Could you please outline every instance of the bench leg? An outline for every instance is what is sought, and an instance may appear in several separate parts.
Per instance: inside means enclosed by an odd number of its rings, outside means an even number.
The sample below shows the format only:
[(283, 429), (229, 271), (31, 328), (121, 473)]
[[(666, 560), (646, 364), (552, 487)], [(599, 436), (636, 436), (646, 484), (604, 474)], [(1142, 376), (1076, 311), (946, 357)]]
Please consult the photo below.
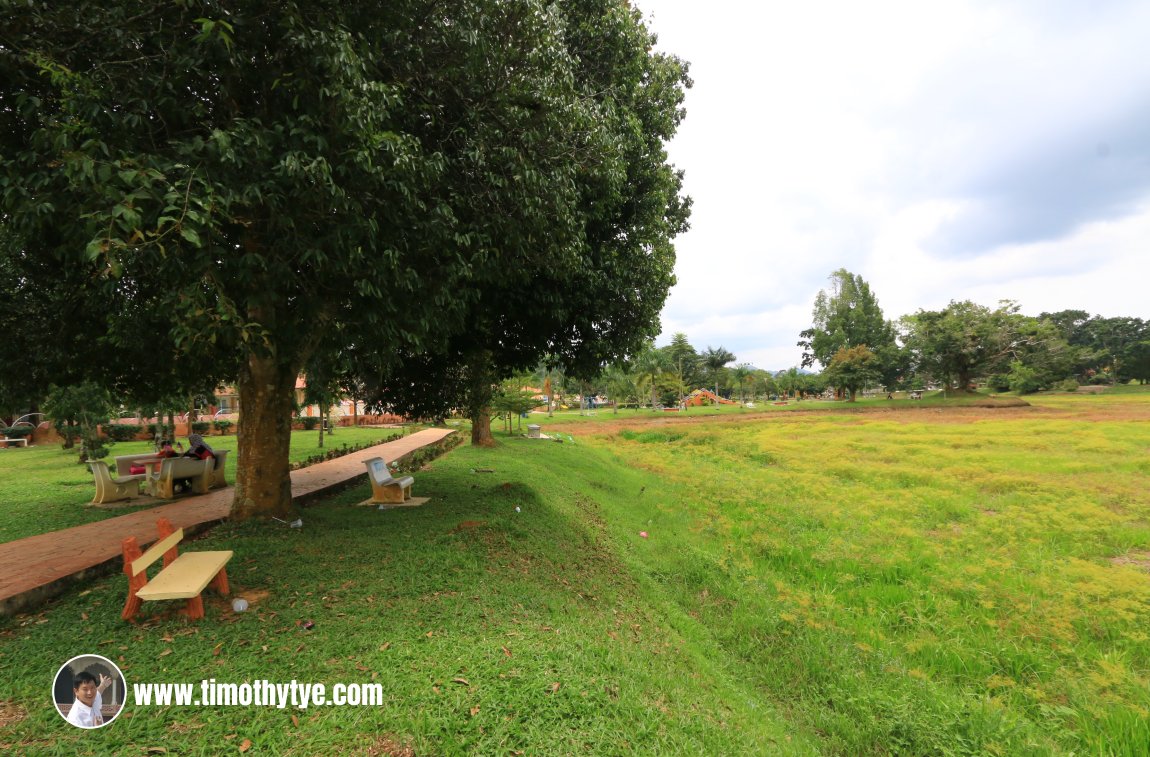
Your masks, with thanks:
[(130, 537), (122, 541), (122, 549), (124, 560), (124, 569), (129, 578), (128, 595), (122, 615), (122, 620), (131, 620), (137, 615), (142, 605), (142, 600), (135, 594), (147, 584), (146, 570), (135, 577), (130, 574), (131, 562), (139, 558), (142, 554), (134, 537)]
[(198, 595), (188, 599), (185, 611), (189, 620), (197, 620), (205, 617), (202, 595)]
[(210, 584), (218, 593), (225, 597), (230, 593), (226, 568), (221, 568)]

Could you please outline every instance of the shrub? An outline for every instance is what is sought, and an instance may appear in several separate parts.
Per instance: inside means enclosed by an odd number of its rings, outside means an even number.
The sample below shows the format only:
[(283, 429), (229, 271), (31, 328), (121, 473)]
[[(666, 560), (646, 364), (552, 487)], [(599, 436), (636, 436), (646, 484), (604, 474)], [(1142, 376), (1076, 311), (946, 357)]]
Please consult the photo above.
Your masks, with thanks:
[(297, 417), (297, 422), (301, 424), (305, 430), (314, 430), (318, 425), (320, 421), (320, 417), (305, 416)]
[(1010, 376), (1003, 374), (991, 375), (987, 380), (987, 384), (990, 389), (996, 392), (1005, 392), (1011, 389)]
[(142, 429), (141, 425), (133, 424), (108, 423), (102, 428), (106, 435), (114, 441), (126, 441), (134, 439)]
[(1076, 391), (1078, 387), (1078, 381), (1073, 378), (1067, 378), (1057, 383), (1055, 388), (1061, 391), (1070, 392)]
[(212, 421), (212, 425), (218, 433), (226, 435), (233, 424), (233, 421), (224, 419), (226, 420), (216, 420)]
[(15, 439), (29, 436), (34, 432), (34, 427), (21, 425), (22, 426), (8, 427), (4, 428), (0, 433), (9, 438)]
[(211, 423), (207, 421), (195, 421), (190, 424), (191, 432), (202, 434), (209, 431), (211, 427)]

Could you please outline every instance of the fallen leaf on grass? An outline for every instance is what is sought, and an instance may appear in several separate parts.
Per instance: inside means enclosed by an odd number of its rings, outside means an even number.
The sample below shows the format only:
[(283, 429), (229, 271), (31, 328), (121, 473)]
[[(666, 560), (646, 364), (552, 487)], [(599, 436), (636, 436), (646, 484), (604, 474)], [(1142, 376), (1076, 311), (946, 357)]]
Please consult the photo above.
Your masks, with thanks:
[(244, 739), (240, 745), (238, 750), (242, 753), (247, 751), (251, 748), (252, 744), (250, 739)]
[(390, 642), (385, 642), (387, 643), (382, 644), (379, 649), (380, 651), (384, 651), (388, 650), (391, 645)]
[(81, 615), (81, 619), (85, 621), (89, 619), (89, 617), (88, 613), (82, 611)]
[(168, 750), (163, 747), (154, 746), (146, 748), (146, 753), (151, 754), (166, 754)]
[(470, 716), (473, 717), (477, 716), (480, 710), (480, 706), (476, 705), (470, 709)]
[(430, 639), (433, 635), (433, 631), (430, 631), (426, 633), (426, 637)]
[(470, 686), (469, 682), (465, 678), (459, 677), (455, 677), (457, 678), (452, 679), (454, 683), (460, 684), (466, 686)]
[(173, 650), (170, 648), (168, 648), (164, 650), (157, 656), (158, 658), (166, 656), (171, 654)]
[(299, 725), (299, 719), (297, 715), (293, 714), (291, 717), (291, 720), (294, 726), (298, 727)]
[(504, 646), (505, 647), (501, 647), (502, 652), (504, 653), (506, 657), (510, 658), (512, 657), (512, 653), (511, 652), (508, 648)]
[(557, 682), (553, 682), (549, 688), (549, 693), (554, 693), (558, 691), (561, 687), (561, 683)]

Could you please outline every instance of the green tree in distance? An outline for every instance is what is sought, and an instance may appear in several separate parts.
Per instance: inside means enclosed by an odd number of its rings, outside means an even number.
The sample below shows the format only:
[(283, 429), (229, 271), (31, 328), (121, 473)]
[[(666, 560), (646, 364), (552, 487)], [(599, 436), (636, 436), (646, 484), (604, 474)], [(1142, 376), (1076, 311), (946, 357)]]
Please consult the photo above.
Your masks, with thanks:
[(652, 344), (648, 344), (633, 358), (634, 370), (640, 374), (649, 385), (650, 389), (650, 407), (653, 412), (658, 404), (658, 377), (669, 369), (670, 363), (666, 351), (655, 348)]
[(836, 352), (823, 374), (826, 380), (832, 385), (846, 390), (849, 395), (848, 401), (854, 402), (858, 390), (879, 379), (881, 375), (877, 357), (865, 344), (852, 347), (845, 347)]
[(827, 367), (839, 349), (865, 345), (875, 354), (885, 382), (892, 385), (902, 371), (893, 323), (883, 319), (883, 313), (867, 282), (860, 277), (844, 269), (839, 269), (830, 275), (830, 290), (819, 290), (813, 309), (813, 327), (801, 332), (798, 346), (804, 349), (801, 366), (807, 369), (817, 363)]
[(714, 394), (719, 395), (719, 380), (724, 367), (735, 360), (736, 356), (721, 346), (712, 349), (709, 345), (704, 351), (701, 357), (702, 362), (710, 372), (714, 387)]
[(1032, 340), (1021, 332), (1023, 318), (1016, 303), (1005, 301), (993, 310), (969, 301), (952, 302), (941, 311), (920, 311), (904, 319), (908, 334), (908, 343), (914, 358), (917, 370), (960, 392), (968, 389), (976, 378), (989, 375), (1007, 366)]

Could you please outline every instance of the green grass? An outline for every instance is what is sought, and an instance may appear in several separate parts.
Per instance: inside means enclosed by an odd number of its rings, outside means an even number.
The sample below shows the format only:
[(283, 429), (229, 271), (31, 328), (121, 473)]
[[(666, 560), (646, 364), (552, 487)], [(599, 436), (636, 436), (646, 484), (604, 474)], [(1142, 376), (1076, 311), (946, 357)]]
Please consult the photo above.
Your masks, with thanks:
[[(64, 450), (57, 444), (20, 448), (0, 449), (0, 467), (4, 482), (0, 487), (0, 543), (122, 515), (131, 511), (133, 507), (108, 509), (89, 506), (95, 490), (89, 466), (79, 464), (77, 450)], [(325, 449), (366, 444), (403, 432), (399, 429), (338, 428), (334, 434), (325, 438)], [(318, 431), (297, 431), (292, 434), (290, 458), (294, 463), (319, 453)], [(212, 448), (232, 450), (227, 459), (227, 481), (235, 482), (237, 438), (232, 435), (206, 437)], [(107, 462), (114, 469), (114, 456), (144, 453), (152, 450), (152, 442), (134, 441), (113, 444)], [(148, 500), (147, 507), (154, 506), (155, 500)]]
[[(352, 507), (369, 493), (362, 485), (305, 510), (300, 531), (260, 524), (221, 525), (194, 547), (235, 550), (233, 592), (260, 595), (252, 611), (237, 616), (213, 600), (206, 621), (188, 627), (161, 604), (140, 627), (118, 621), (127, 582), (112, 575), (29, 616), (0, 622), (0, 713), (17, 712), (15, 722), (0, 729), (0, 744), (30, 752), (143, 752), (152, 745), (211, 754), (251, 739), (254, 753), (358, 753), (406, 743), (418, 753), (935, 754), (1145, 754), (1150, 732), (1150, 392), (1119, 396), (1039, 395), (1029, 408), (859, 412), (833, 405), (825, 412), (716, 417), (685, 424), (610, 412), (552, 428), (566, 443), (504, 438), (494, 450), (460, 447), (416, 474), (416, 493), (433, 497), (423, 509), (382, 511)], [(130, 682), (247, 681), (380, 682), (388, 697), (384, 707), (281, 710), (129, 707), (123, 719), (97, 733), (74, 734), (47, 705), (49, 680), (63, 660), (89, 650), (120, 659)]]
[[(742, 679), (742, 672), (712, 658), (705, 635), (686, 614), (662, 601), (620, 556), (637, 538), (605, 522), (592, 495), (604, 459), (579, 447), (521, 442), (493, 451), (460, 448), (416, 476), (417, 494), (434, 498), (424, 509), (382, 511), (351, 506), (369, 495), (366, 487), (349, 490), (303, 512), (304, 528), (296, 530), (261, 523), (220, 526), (194, 547), (234, 549), (237, 554), (229, 571), (234, 593), (263, 594), (250, 612), (233, 616), (220, 601), (209, 602), (206, 621), (190, 626), (169, 614), (173, 606), (144, 605), (153, 618), (136, 627), (118, 620), (126, 585), (122, 576), (108, 577), (30, 617), (0, 625), (5, 698), (27, 716), (0, 731), (0, 745), (31, 753), (142, 753), (150, 746), (179, 747), (184, 754), (212, 754), (235, 748), (246, 738), (262, 753), (365, 753), (385, 738), (414, 747), (417, 753), (546, 754), (677, 753), (681, 754), (812, 753), (808, 737), (793, 731)], [(117, 658), (130, 682), (248, 681), (379, 682), (387, 695), (384, 707), (292, 710), (129, 707), (125, 717), (99, 732), (76, 733), (47, 706), (49, 680), (62, 662), (83, 650)], [(302, 631), (297, 622), (314, 620), (314, 630)], [(472, 474), (473, 468), (492, 468), (494, 474)]]

